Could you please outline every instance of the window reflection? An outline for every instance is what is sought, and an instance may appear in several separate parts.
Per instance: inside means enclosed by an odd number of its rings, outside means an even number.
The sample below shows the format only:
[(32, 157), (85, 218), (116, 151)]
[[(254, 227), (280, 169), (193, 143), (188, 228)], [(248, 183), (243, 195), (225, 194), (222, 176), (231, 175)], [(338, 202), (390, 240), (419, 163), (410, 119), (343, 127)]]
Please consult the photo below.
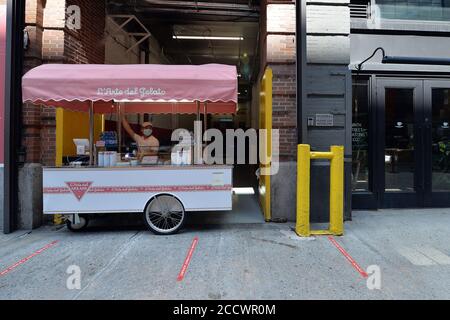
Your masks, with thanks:
[(432, 92), (432, 164), (432, 185), (433, 191), (450, 191), (450, 102), (450, 89), (433, 89)]
[(438, 0), (440, 1), (432, 0), (375, 0), (380, 9), (381, 17), (387, 19), (416, 20), (441, 21), (450, 21), (450, 0)]
[(369, 191), (369, 147), (368, 143), (369, 123), (369, 107), (368, 80), (355, 80), (353, 84), (353, 100), (352, 107), (353, 111), (352, 132), (352, 191)]
[(414, 191), (415, 152), (414, 135), (414, 89), (387, 88), (385, 91), (386, 100), (385, 101), (385, 190), (391, 192), (410, 192)]

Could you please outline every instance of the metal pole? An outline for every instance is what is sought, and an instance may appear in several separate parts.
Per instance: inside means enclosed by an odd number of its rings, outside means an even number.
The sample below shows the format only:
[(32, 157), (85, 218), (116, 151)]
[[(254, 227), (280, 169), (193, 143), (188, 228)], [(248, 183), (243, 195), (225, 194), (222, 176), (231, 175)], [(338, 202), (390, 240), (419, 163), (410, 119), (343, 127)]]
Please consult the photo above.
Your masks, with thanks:
[(200, 101), (196, 101), (197, 109), (197, 121), (200, 121)]
[(207, 129), (207, 102), (204, 102), (204, 130), (206, 133)]
[(306, 85), (305, 87), (306, 79), (307, 56), (306, 25), (306, 0), (296, 0), (296, 46), (297, 52), (296, 56), (297, 72), (297, 120), (298, 144), (307, 143), (307, 126), (304, 121), (307, 117), (306, 102)]
[(122, 103), (118, 103), (118, 109), (117, 121), (118, 141), (118, 153), (121, 154), (122, 138)]
[(202, 130), (202, 126), (197, 126), (198, 121), (200, 121), (200, 101), (196, 101), (197, 109), (197, 121), (194, 125), (194, 164), (198, 165), (202, 164), (203, 160), (202, 159), (202, 134), (197, 134), (199, 133), (197, 132)]
[(89, 165), (92, 166), (94, 165), (94, 103), (92, 100), (91, 103), (89, 111), (89, 150)]
[(18, 200), (18, 163), (19, 161), (18, 148), (21, 142), (20, 135), (21, 130), (20, 123), (20, 116), (22, 111), (21, 90), (21, 85), (23, 58), (23, 35), (25, 11), (25, 1), (9, 0), (7, 2), (6, 25), (6, 46), (5, 69), (5, 84), (4, 105), (5, 109), (4, 126), (4, 194), (4, 202), (3, 206), (4, 213), (3, 230), (5, 234), (15, 231), (17, 224)]

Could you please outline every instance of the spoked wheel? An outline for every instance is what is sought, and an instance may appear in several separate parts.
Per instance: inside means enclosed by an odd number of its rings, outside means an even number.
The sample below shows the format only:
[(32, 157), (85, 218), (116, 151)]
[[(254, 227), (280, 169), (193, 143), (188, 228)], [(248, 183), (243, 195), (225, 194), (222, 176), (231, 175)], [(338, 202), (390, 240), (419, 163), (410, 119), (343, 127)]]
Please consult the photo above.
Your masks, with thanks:
[(185, 218), (185, 211), (181, 202), (173, 196), (169, 195), (160, 195), (153, 198), (147, 206), (144, 213), (145, 222), (152, 232), (159, 235), (168, 235), (177, 233), (183, 226)]
[(82, 215), (84, 216), (79, 216), (80, 223), (73, 223), (69, 220), (66, 220), (66, 224), (68, 229), (71, 231), (76, 232), (81, 231), (87, 228), (89, 221), (88, 216)]

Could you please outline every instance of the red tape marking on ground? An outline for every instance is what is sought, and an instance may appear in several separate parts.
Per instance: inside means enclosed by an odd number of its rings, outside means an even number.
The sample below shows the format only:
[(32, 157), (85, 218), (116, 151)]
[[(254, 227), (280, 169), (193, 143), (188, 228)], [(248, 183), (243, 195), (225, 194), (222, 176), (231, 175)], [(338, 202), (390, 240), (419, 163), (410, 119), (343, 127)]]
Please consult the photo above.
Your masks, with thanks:
[(369, 276), (347, 252), (344, 248), (340, 246), (338, 242), (331, 236), (328, 237), (328, 238), (333, 245), (337, 248), (352, 265), (361, 275), (363, 278), (367, 278)]
[(199, 239), (198, 237), (195, 237), (188, 252), (186, 257), (179, 274), (177, 278), (177, 281), (182, 281), (184, 278), (191, 260), (192, 258), (192, 256), (198, 243)]
[(6, 269), (0, 272), (0, 276), (3, 276), (9, 273), (21, 265), (25, 263), (34, 257), (42, 253), (47, 250), (56, 245), (59, 241), (56, 240), (48, 244), (42, 248), (38, 250), (29, 256), (17, 262)]

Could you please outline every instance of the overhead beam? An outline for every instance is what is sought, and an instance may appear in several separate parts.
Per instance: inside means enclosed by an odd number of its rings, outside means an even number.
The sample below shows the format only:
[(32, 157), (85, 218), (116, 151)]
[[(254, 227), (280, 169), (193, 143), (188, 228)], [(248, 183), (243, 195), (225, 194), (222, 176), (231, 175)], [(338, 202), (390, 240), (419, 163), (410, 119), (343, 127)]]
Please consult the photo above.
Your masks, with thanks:
[(111, 8), (110, 13), (121, 12), (119, 13), (128, 12), (144, 14), (158, 13), (163, 14), (167, 14), (171, 16), (176, 15), (190, 15), (212, 17), (225, 17), (223, 18), (232, 17), (237, 18), (248, 19), (252, 21), (259, 21), (259, 12), (245, 11), (216, 10), (212, 10), (189, 8), (175, 8), (166, 6), (162, 7), (156, 6), (121, 6), (116, 9)]
[(247, 5), (235, 3), (220, 3), (208, 2), (186, 1), (162, 0), (145, 0), (146, 3), (153, 5), (158, 5), (166, 7), (191, 8), (197, 9), (202, 9), (225, 10), (240, 11), (259, 12), (259, 7), (251, 7)]
[(214, 16), (225, 16), (238, 17), (255, 18), (259, 18), (259, 13), (246, 12), (238, 11), (231, 11), (209, 10), (198, 10), (194, 8), (188, 8), (180, 9), (156, 7), (143, 7), (143, 8), (136, 9), (140, 12), (152, 12), (169, 13), (174, 14), (178, 13), (183, 14), (192, 14)]

